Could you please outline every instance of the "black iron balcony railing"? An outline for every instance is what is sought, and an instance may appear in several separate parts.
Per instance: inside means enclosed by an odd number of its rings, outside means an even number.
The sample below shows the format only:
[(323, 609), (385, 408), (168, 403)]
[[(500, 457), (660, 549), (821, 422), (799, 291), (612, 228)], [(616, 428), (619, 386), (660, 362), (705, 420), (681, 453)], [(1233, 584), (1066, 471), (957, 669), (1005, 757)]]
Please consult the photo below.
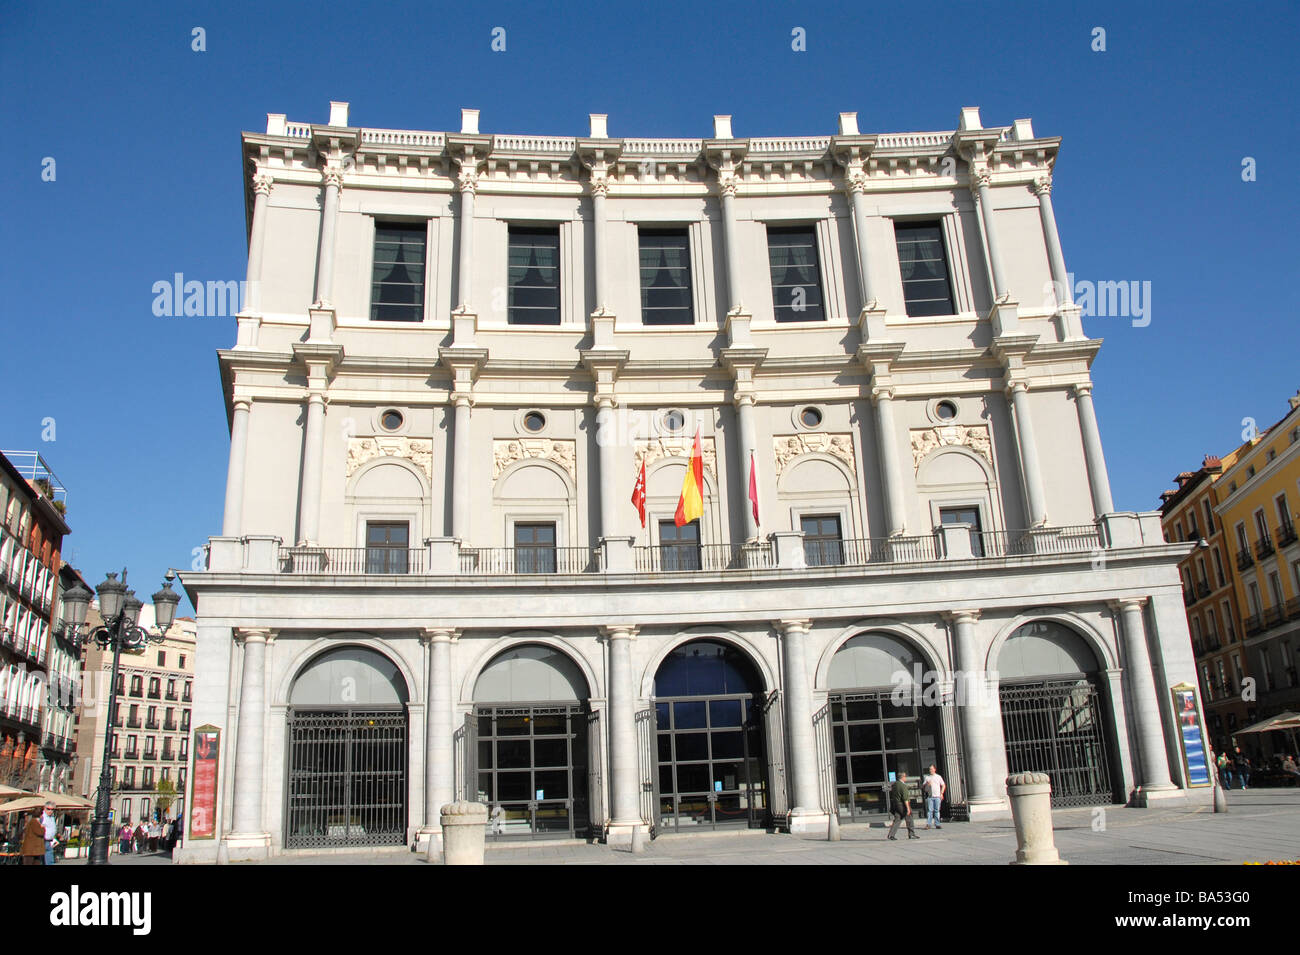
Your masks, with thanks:
[(338, 548), (298, 547), (280, 549), (279, 556), (281, 571), (287, 573), (307, 573), (343, 576), (368, 575), (398, 575), (419, 574), (423, 572), (425, 549), (374, 548)]
[(1263, 631), (1264, 627), (1261, 614), (1252, 614), (1243, 621), (1245, 631), (1247, 636), (1253, 636)]
[(537, 546), (508, 548), (461, 548), (460, 553), (460, 573), (467, 574), (579, 574), (595, 572), (598, 551), (588, 547), (555, 547)]
[(1277, 546), (1284, 547), (1296, 542), (1297, 538), (1297, 534), (1293, 523), (1289, 520), (1284, 522), (1276, 530)]
[(160, 690), (156, 689), (150, 689), (147, 694), (147, 698), (156, 700), (161, 698)]
[(141, 728), (142, 723), (138, 716), (128, 717), (127, 727), (136, 729)]
[(1265, 535), (1256, 542), (1256, 555), (1259, 559), (1263, 559), (1273, 554), (1275, 550), (1272, 540), (1269, 536)]
[(1190, 606), (1196, 602), (1196, 598), (1194, 593), (1191, 589), (1184, 587), (1183, 592), (1185, 606)]
[(1237, 565), (1240, 570), (1245, 570), (1254, 565), (1254, 558), (1249, 549), (1242, 549), (1237, 556)]
[(164, 698), (169, 701), (176, 701), (178, 697), (176, 692), (174, 689), (170, 689), (165, 693)]
[(1205, 580), (1197, 581), (1196, 588), (1196, 594), (1198, 599), (1208, 597), (1211, 592), (1210, 584)]
[[(191, 692), (189, 688), (187, 688), (182, 695), (181, 701), (186, 703), (191, 702)], [(183, 726), (183, 729), (188, 729), (188, 726)]]
[(1262, 614), (1263, 622), (1263, 629), (1268, 629), (1276, 625), (1285, 619), (1281, 606), (1274, 606), (1265, 609)]
[(142, 759), (147, 760), (157, 760), (157, 751), (147, 750), (142, 755)]
[(128, 759), (134, 760), (139, 758), (139, 750), (127, 750), (124, 754), (123, 758)]
[(164, 731), (177, 731), (177, 725), (176, 721), (172, 719), (164, 720), (163, 727)]
[(160, 722), (155, 718), (153, 719), (147, 719), (145, 722), (145, 729), (158, 730), (160, 727)]
[(729, 544), (708, 544), (704, 545), (680, 544), (636, 547), (634, 556), (635, 568), (640, 573), (667, 573), (705, 571), (720, 571), (747, 567), (751, 569), (767, 568), (773, 566), (772, 551), (769, 543), (765, 542), (750, 546)]
[(139, 698), (143, 696), (143, 690), (141, 686), (132, 686), (130, 690), (128, 695), (134, 697)]

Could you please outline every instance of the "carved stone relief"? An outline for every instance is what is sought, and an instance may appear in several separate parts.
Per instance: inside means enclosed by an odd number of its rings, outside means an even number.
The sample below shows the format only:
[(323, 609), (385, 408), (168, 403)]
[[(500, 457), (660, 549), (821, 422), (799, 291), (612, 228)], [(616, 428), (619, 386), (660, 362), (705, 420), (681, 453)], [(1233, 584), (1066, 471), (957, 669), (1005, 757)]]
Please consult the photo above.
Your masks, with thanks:
[(919, 468), (920, 463), (928, 454), (942, 447), (957, 446), (966, 448), (980, 456), (992, 467), (991, 442), (987, 426), (948, 425), (918, 430), (911, 430), (910, 434), (914, 468)]
[(773, 443), (776, 476), (779, 478), (783, 471), (792, 464), (795, 459), (804, 454), (814, 452), (827, 454), (842, 462), (856, 478), (856, 466), (852, 434), (831, 434), (816, 432), (809, 432), (795, 435), (781, 436), (774, 436)]
[(576, 484), (576, 441), (544, 438), (518, 438), (493, 441), (493, 481), (497, 480), (506, 469), (516, 462), (527, 459), (546, 460), (560, 466)]
[(346, 473), (349, 478), (362, 466), (375, 458), (389, 456), (407, 460), (414, 465), (431, 480), (433, 475), (433, 458), (432, 439), (416, 439), (404, 436), (378, 436), (365, 438), (348, 438)]
[[(644, 441), (639, 441), (636, 450), (635, 467), (638, 474), (643, 462), (648, 467), (660, 459), (670, 457), (690, 458), (693, 447), (693, 436), (670, 436)], [(716, 448), (715, 439), (711, 437), (701, 437), (701, 454), (704, 470), (716, 479)]]

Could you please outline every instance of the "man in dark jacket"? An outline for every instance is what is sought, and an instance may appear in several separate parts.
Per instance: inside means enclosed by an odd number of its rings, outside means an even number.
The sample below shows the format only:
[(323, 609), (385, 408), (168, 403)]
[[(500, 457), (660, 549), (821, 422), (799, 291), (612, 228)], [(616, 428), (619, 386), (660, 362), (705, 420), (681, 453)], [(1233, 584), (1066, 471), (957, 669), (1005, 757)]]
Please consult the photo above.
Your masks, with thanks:
[(906, 772), (900, 772), (890, 791), (890, 807), (892, 822), (888, 836), (888, 840), (895, 840), (898, 827), (905, 819), (909, 839), (919, 838), (914, 829), (910, 799), (910, 789), (907, 784), (907, 776)]

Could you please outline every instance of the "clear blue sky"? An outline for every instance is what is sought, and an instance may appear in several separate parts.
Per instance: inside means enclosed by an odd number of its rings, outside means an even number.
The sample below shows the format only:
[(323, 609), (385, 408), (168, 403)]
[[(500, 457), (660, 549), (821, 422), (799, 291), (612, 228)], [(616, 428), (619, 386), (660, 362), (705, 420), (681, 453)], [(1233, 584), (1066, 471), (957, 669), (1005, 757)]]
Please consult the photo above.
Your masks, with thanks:
[[(0, 346), (0, 447), (38, 448), (70, 488), (68, 555), (92, 583), (126, 563), (139, 593), (151, 594), (168, 566), (189, 567), (191, 551), (220, 529), (228, 437), (214, 350), (234, 344), (233, 319), (155, 318), (151, 285), (178, 272), (202, 280), (243, 278), (246, 254), (239, 133), (264, 129), (267, 111), (324, 123), (330, 99), (347, 100), (355, 125), (456, 130), (463, 105), (482, 110), (482, 131), (585, 135), (588, 112), (608, 112), (611, 135), (708, 136), (713, 113), (732, 113), (736, 136), (833, 134), (838, 112), (857, 110), (863, 132), (954, 129), (961, 106), (978, 105), (988, 126), (1032, 116), (1038, 134), (1064, 137), (1053, 194), (1068, 266), (1078, 279), (1151, 282), (1151, 324), (1141, 329), (1118, 317), (1086, 320), (1087, 333), (1107, 340), (1094, 369), (1097, 407), (1118, 508), (1150, 510), (1175, 473), (1240, 442), (1243, 417), (1273, 423), (1299, 385), (1294, 287), (1297, 258), (1296, 4), (857, 4), (808, 10), (803, 4), (603, 4), (588, 10), (560, 4), (0, 3), (0, 77), (7, 146), (0, 154), (4, 202), (0, 251), (4, 326)], [(1257, 182), (1242, 182), (1241, 163), (1249, 155), (1257, 162)], [(491, 51), (491, 30), (506, 28), (506, 52)], [(206, 30), (206, 52), (191, 50), (193, 27)], [(41, 181), (43, 158), (56, 159), (56, 181)], [(1106, 52), (1091, 50), (1095, 26), (1106, 30)], [(791, 49), (793, 28), (806, 30), (806, 52)], [(40, 440), (46, 417), (56, 419), (56, 441)]]

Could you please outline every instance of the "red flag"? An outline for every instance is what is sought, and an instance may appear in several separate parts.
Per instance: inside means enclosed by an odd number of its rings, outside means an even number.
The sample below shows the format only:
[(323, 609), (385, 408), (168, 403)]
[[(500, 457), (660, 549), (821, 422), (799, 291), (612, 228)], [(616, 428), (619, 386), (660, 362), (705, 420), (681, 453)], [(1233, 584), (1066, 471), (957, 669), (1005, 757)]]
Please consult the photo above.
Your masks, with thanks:
[(760, 525), (759, 516), (758, 498), (755, 463), (753, 453), (751, 450), (751, 465), (749, 479), (749, 490), (748, 494), (752, 507), (752, 512), (756, 526)]
[(645, 503), (646, 497), (646, 482), (645, 463), (643, 459), (638, 476), (634, 485), (631, 501), (637, 509), (640, 519), (641, 527), (645, 529), (646, 523)]

